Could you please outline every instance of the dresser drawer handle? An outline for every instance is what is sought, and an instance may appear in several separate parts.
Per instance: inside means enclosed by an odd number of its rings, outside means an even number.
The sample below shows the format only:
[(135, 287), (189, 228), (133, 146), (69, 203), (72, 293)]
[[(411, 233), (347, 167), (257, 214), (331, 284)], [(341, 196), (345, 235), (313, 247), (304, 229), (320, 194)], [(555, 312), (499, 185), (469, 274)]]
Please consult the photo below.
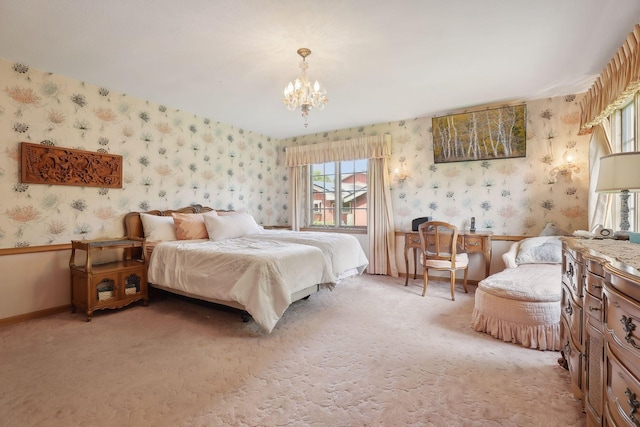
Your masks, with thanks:
[(480, 244), (480, 242), (467, 242), (467, 246), (479, 246)]
[(620, 320), (623, 325), (623, 329), (626, 333), (625, 340), (635, 348), (640, 350), (640, 347), (635, 341), (632, 337), (632, 334), (636, 327), (633, 323), (633, 319), (624, 315)]
[(566, 308), (565, 306), (565, 311), (570, 317), (573, 313), (573, 309), (570, 303), (569, 302)]
[(589, 306), (589, 311), (600, 311), (601, 309), (601, 308), (593, 306)]
[(628, 398), (627, 402), (630, 406), (630, 410), (628, 415), (633, 422), (635, 426), (640, 427), (640, 421), (635, 416), (636, 411), (640, 406), (640, 402), (636, 398), (636, 394), (632, 392), (628, 387), (625, 391), (625, 396)]
[(602, 285), (594, 285), (593, 287), (596, 289), (601, 289), (602, 287)]
[(574, 268), (573, 264), (569, 263), (567, 271), (567, 275), (573, 277), (574, 273)]

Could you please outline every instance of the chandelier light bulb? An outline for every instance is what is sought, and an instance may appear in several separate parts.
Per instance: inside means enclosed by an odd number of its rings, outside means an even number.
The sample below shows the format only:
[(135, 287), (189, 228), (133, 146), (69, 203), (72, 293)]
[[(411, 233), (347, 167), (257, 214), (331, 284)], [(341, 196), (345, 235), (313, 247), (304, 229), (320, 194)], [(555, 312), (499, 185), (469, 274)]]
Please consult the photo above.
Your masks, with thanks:
[(303, 116), (306, 128), (308, 124), (307, 119), (309, 111), (313, 108), (322, 110), (328, 101), (325, 91), (321, 91), (319, 82), (316, 80), (312, 87), (310, 80), (307, 77), (306, 72), (308, 65), (305, 58), (310, 55), (311, 51), (306, 48), (301, 48), (296, 52), (303, 58), (299, 65), (302, 72), (300, 77), (293, 82), (289, 82), (284, 91), (283, 101), (287, 108), (292, 111), (300, 107), (302, 118)]

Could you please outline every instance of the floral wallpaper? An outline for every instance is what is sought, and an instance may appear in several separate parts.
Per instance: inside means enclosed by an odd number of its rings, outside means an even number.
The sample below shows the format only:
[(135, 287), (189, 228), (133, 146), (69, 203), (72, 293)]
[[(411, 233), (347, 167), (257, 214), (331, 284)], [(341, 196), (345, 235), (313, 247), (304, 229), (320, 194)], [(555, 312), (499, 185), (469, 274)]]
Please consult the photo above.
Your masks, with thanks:
[[(89, 84), (36, 69), (27, 65), (0, 59), (0, 248), (20, 247), (67, 243), (73, 239), (123, 236), (122, 218), (127, 212), (176, 208), (199, 203), (221, 209), (246, 209), (262, 225), (288, 224), (288, 192), (287, 171), (283, 164), (284, 147), (387, 133), (392, 135), (391, 171), (403, 168), (409, 175), (405, 181), (394, 180), (391, 192), (397, 230), (409, 230), (412, 218), (428, 215), (468, 228), (471, 217), (476, 217), (477, 228), (504, 235), (536, 235), (549, 221), (568, 231), (587, 228), (588, 136), (577, 136), (579, 121), (579, 95), (536, 100), (527, 104), (527, 145), (525, 158), (434, 164), (430, 117), (377, 124), (279, 140)], [(113, 189), (20, 183), (20, 145), (21, 141), (123, 155), (123, 189)], [(563, 169), (568, 155), (572, 158), (571, 168)]]
[[(579, 96), (568, 96), (537, 100), (527, 103), (526, 157), (521, 158), (434, 164), (430, 117), (378, 124), (292, 138), (282, 141), (283, 145), (303, 145), (326, 141), (335, 141), (387, 133), (392, 134), (392, 157), (389, 171), (404, 170), (410, 176), (404, 181), (395, 180), (391, 190), (396, 230), (410, 230), (412, 218), (427, 216), (454, 223), (459, 227), (469, 228), (471, 216), (476, 218), (476, 228), (490, 230), (499, 235), (537, 235), (549, 221), (568, 231), (587, 228), (587, 199), (589, 178), (588, 165), (588, 136), (578, 136), (579, 118)], [(569, 156), (571, 160), (571, 167), (566, 167)]]
[[(73, 239), (123, 236), (122, 219), (127, 212), (178, 208), (193, 204), (201, 204), (220, 209), (245, 209), (263, 225), (287, 223), (286, 170), (281, 166), (283, 154), (277, 140), (167, 107), (113, 92), (108, 89), (39, 70), (27, 65), (0, 59), (0, 231), (0, 248), (20, 247), (68, 243)], [(20, 145), (22, 141), (77, 149), (123, 155), (123, 189), (114, 189), (20, 183)]]

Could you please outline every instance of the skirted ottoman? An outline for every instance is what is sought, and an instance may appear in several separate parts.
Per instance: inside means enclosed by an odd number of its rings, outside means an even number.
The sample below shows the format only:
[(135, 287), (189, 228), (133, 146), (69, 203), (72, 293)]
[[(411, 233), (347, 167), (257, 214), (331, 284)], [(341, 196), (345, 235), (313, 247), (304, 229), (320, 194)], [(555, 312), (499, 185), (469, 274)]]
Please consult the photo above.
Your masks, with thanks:
[[(503, 271), (490, 276), (480, 282), (475, 295), (475, 305), (472, 317), (472, 326), (476, 331), (488, 333), (495, 338), (519, 344), (525, 347), (542, 350), (560, 350), (561, 274), (561, 244), (558, 238), (538, 237), (524, 240), (513, 245), (508, 253), (503, 256), (507, 268)], [(539, 248), (531, 253), (530, 248)]]

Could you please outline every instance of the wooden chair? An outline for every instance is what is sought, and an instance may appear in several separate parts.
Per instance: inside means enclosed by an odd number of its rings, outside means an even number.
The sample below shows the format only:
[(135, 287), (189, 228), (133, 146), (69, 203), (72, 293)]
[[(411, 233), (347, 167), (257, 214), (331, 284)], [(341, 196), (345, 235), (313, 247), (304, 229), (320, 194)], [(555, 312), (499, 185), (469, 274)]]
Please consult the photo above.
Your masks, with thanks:
[(428, 269), (444, 271), (450, 271), (451, 287), (451, 297), (454, 302), (455, 299), (455, 272), (459, 269), (464, 269), (464, 277), (463, 286), (466, 294), (468, 291), (466, 286), (468, 271), (468, 264), (469, 262), (467, 253), (457, 253), (457, 244), (458, 230), (456, 226), (445, 222), (435, 221), (429, 221), (420, 225), (418, 229), (421, 243), (421, 251), (420, 262), (424, 270), (423, 276), (424, 284), (422, 296), (425, 296), (428, 284)]

